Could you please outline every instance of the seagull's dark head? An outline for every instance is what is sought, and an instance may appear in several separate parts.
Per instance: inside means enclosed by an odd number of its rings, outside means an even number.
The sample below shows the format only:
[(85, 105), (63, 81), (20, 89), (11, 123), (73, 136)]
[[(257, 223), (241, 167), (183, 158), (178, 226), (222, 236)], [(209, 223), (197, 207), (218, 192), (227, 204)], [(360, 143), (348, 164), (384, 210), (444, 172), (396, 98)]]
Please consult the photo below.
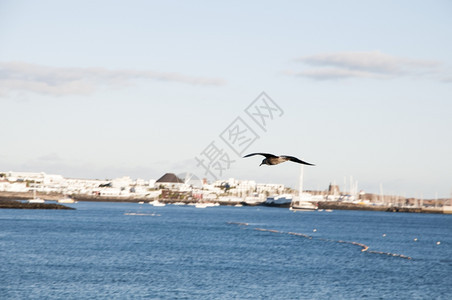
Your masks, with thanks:
[(264, 158), (259, 166), (268, 164), (267, 161), (266, 157), (265, 160)]

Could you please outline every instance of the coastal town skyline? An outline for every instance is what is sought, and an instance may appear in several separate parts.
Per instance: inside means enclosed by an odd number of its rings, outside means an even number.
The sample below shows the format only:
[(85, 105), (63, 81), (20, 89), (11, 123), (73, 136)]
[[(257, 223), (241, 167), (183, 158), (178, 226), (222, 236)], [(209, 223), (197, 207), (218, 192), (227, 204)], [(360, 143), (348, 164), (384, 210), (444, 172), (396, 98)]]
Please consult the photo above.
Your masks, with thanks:
[(449, 198), (452, 191), (452, 117), (452, 96), (451, 21), (449, 17), (452, 6), (447, 0), (431, 3), (409, 1), (368, 3), (349, 1), (338, 3), (287, 2), (277, 6), (270, 2), (242, 2), (215, 4), (202, 0), (195, 3), (132, 1), (125, 3), (70, 1), (41, 1), (37, 3), (18, 1), (2, 1), (0, 6), (0, 102), (2, 111), (0, 169), (5, 171), (44, 172), (71, 178), (157, 178), (166, 172), (195, 174), (200, 178), (246, 178), (260, 182), (277, 182), (297, 189), (300, 169), (297, 164), (258, 167), (259, 158), (241, 159), (247, 153), (262, 152), (296, 156), (317, 166), (305, 168), (304, 189), (318, 190), (335, 181), (340, 187), (352, 176), (362, 190), (373, 193), (398, 194), (410, 197)]
[(433, 198), (425, 198), (423, 193), (412, 196), (406, 194), (386, 192), (381, 184), (379, 192), (367, 191), (360, 188), (358, 180), (352, 176), (345, 178), (342, 184), (335, 181), (313, 188), (306, 189), (303, 184), (303, 174), (299, 179), (298, 186), (290, 186), (277, 182), (259, 182), (253, 179), (237, 178), (218, 178), (214, 180), (209, 180), (205, 177), (200, 179), (195, 174), (186, 172), (177, 174), (169, 172), (164, 173), (155, 178), (133, 178), (126, 175), (113, 178), (74, 178), (66, 177), (60, 174), (49, 174), (45, 172), (30, 172), (0, 171), (0, 192), (25, 193), (37, 190), (44, 194), (55, 193), (65, 195), (87, 194), (92, 196), (99, 192), (98, 196), (133, 197), (145, 196), (150, 197), (149, 191), (167, 189), (186, 192), (201, 191), (213, 192), (215, 196), (210, 200), (218, 200), (219, 196), (227, 191), (226, 186), (235, 188), (240, 185), (240, 198), (254, 195), (261, 200), (269, 196), (300, 195), (300, 191), (313, 201), (320, 201), (359, 202), (364, 199), (382, 202), (401, 201), (405, 198), (415, 202), (427, 201), (452, 205), (452, 196), (439, 198), (437, 192)]

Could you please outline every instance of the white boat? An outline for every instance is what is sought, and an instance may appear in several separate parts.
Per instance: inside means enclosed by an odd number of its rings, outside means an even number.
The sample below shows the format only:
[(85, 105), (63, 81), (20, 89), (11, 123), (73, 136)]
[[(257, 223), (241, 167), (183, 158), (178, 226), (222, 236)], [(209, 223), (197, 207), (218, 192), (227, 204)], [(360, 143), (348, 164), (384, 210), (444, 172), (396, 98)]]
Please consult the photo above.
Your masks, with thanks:
[(302, 164), (301, 166), (299, 184), (299, 196), (292, 200), (290, 207), (290, 210), (299, 211), (311, 211), (316, 210), (318, 209), (317, 205), (314, 200), (313, 202), (312, 199), (312, 195), (308, 193), (303, 193), (303, 178), (304, 168)]
[(249, 206), (255, 206), (260, 205), (265, 201), (264, 198), (259, 197), (256, 193), (256, 195), (246, 197), (244, 200), (244, 203)]
[[(452, 205), (446, 206), (448, 205), (444, 205), (443, 208), (443, 213), (446, 214), (452, 214)], [(452, 203), (452, 200), (451, 201)]]
[(36, 198), (28, 200), (28, 203), (45, 203), (45, 200), (44, 200), (40, 198)]
[(159, 202), (158, 200), (154, 200), (154, 201), (148, 203), (150, 204), (157, 207), (161, 207), (165, 206), (165, 203)]
[(294, 200), (291, 205), (290, 210), (299, 211), (310, 211), (317, 210), (318, 208), (316, 204), (310, 201), (302, 200)]
[(289, 207), (292, 201), (292, 195), (288, 194), (284, 194), (280, 195), (277, 195), (269, 197), (266, 200), (263, 204), (263, 205), (268, 206), (285, 207)]
[(226, 204), (226, 203), (231, 205), (235, 204), (240, 203), (244, 200), (243, 199), (242, 197), (228, 196), (220, 196), (219, 199), (220, 202)]
[(196, 203), (195, 206), (197, 208), (204, 208), (209, 207), (218, 206), (217, 204), (209, 202), (205, 203)]
[(64, 203), (68, 204), (72, 203), (76, 203), (78, 202), (73, 199), (69, 197), (64, 197), (66, 198), (62, 198), (56, 201), (59, 203)]
[(36, 197), (36, 187), (33, 191), (33, 199), (28, 200), (28, 203), (45, 203), (45, 200), (42, 199), (38, 197)]

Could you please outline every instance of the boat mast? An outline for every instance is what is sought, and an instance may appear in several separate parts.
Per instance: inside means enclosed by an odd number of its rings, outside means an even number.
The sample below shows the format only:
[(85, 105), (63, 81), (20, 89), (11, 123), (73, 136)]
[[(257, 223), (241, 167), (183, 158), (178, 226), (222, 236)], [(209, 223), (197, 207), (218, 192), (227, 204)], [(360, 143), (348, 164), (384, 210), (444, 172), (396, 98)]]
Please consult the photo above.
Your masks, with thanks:
[(303, 190), (303, 179), (304, 167), (305, 166), (301, 165), (300, 173), (299, 184), (299, 201), (301, 201)]
[(439, 205), (438, 204), (438, 192), (436, 192), (435, 195), (435, 207), (436, 209)]
[(383, 193), (383, 187), (381, 182), (380, 184), (380, 202), (386, 204)]

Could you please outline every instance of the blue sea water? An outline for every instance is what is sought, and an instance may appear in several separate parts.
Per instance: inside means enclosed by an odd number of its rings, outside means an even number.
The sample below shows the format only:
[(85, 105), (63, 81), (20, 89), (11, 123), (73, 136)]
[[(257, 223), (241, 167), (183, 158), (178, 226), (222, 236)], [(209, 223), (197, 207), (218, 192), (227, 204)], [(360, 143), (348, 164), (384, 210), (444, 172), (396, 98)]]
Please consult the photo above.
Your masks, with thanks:
[[(51, 210), (0, 210), (0, 299), (452, 299), (452, 215), (441, 215), (353, 211), (313, 212), (292, 212), (287, 209), (260, 207), (215, 207), (200, 209), (190, 206), (176, 206), (154, 207), (147, 204), (83, 202), (71, 205), (78, 209), (69, 211)], [(361, 246), (338, 241), (361, 243), (370, 248), (364, 253)], [(311, 239), (288, 232), (310, 235)], [(410, 259), (389, 254), (400, 254)]]

